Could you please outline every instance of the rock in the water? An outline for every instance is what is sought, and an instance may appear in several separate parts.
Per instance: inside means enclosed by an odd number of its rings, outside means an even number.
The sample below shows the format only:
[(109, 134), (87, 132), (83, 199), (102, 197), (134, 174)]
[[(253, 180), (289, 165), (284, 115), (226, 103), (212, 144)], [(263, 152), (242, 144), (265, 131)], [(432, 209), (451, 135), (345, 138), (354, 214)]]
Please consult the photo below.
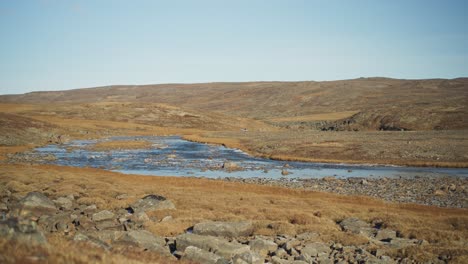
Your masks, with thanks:
[(253, 232), (253, 224), (249, 221), (243, 221), (239, 222), (205, 222), (196, 224), (193, 229), (194, 234), (215, 236), (234, 237), (246, 236), (250, 236)]
[(205, 250), (192, 246), (188, 246), (185, 250), (184, 254), (182, 258), (188, 260), (193, 261), (199, 263), (214, 264), (221, 263), (223, 259), (219, 256), (215, 254)]
[(257, 238), (249, 242), (249, 246), (250, 245), (252, 251), (256, 252), (260, 255), (264, 257), (268, 255), (268, 254), (276, 251), (278, 247), (278, 245), (272, 241), (267, 240), (259, 238)]
[(160, 210), (167, 209), (175, 209), (175, 205), (169, 200), (162, 196), (156, 195), (148, 195), (141, 199), (139, 200), (130, 206), (131, 209), (135, 212), (143, 211), (143, 212)]
[(18, 213), (21, 215), (35, 215), (33, 216), (49, 215), (55, 213), (57, 209), (52, 201), (43, 194), (38, 192), (29, 192), (24, 198), (19, 201), (20, 208), (18, 208), (20, 212)]
[(226, 240), (217, 237), (209, 236), (205, 236), (193, 234), (181, 234), (176, 239), (176, 247), (178, 251), (184, 251), (187, 247), (192, 246), (209, 251), (222, 257), (226, 259), (230, 259), (236, 255), (249, 251), (250, 251), (250, 247), (236, 242), (230, 242)]
[(246, 251), (246, 252), (241, 253), (234, 256), (232, 262), (234, 264), (263, 264), (265, 259), (255, 252), (250, 251)]
[(284, 177), (285, 176), (289, 175), (289, 173), (286, 169), (282, 169), (281, 173)]
[(229, 171), (240, 170), (241, 168), (237, 163), (231, 162), (224, 162), (222, 166), (223, 169)]

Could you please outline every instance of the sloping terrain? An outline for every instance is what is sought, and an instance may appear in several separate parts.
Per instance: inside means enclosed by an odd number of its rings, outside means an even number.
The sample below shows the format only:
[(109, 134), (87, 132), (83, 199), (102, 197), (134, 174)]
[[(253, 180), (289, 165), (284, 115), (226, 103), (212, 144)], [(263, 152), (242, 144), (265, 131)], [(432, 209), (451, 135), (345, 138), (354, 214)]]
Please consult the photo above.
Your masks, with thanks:
[[(232, 83), (178, 84), (169, 84), (134, 86), (113, 86), (53, 92), (35, 92), (22, 95), (0, 96), (0, 102), (31, 103), (77, 103), (112, 102), (163, 103), (207, 113), (214, 112), (227, 115), (267, 120), (271, 123), (282, 126), (320, 129), (334, 127), (338, 130), (403, 130), (464, 129), (468, 128), (468, 110), (466, 106), (468, 99), (468, 78), (455, 79), (403, 80), (384, 78), (361, 78), (352, 80), (321, 82), (266, 82)], [(357, 114), (336, 120), (336, 112), (352, 112)], [(322, 115), (318, 120), (310, 119), (311, 115)], [(282, 117), (280, 121), (274, 120)], [(325, 118), (330, 114), (330, 119)]]

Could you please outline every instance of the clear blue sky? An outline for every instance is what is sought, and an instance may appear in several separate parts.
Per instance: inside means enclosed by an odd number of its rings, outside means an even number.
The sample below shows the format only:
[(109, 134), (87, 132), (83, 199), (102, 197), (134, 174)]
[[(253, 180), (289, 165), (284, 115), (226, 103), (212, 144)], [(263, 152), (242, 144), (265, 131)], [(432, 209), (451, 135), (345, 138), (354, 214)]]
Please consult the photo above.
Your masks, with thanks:
[(381, 0), (301, 1), (290, 0), (176, 1), (75, 1), (43, 0), (39, 1), (0, 0), (0, 94), (26, 92), (36, 90), (55, 90), (115, 84), (179, 83), (225, 81), (287, 80), (328, 80), (375, 76), (402, 78), (452, 78), (468, 75), (468, 1), (442, 0)]

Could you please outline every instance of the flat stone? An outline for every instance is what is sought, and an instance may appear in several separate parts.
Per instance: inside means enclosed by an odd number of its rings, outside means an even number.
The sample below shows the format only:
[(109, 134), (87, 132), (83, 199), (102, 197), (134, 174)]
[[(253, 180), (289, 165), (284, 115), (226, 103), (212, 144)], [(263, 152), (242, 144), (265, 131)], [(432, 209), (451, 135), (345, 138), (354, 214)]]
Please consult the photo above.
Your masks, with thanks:
[(382, 230), (378, 230), (376, 235), (375, 239), (382, 241), (383, 240), (388, 240), (395, 239), (396, 237), (396, 231), (388, 229), (380, 229)]
[(11, 218), (4, 220), (0, 221), (0, 237), (7, 240), (14, 240), (22, 243), (29, 244), (46, 244), (47, 240), (43, 233), (37, 229), (36, 222), (27, 219), (19, 220), (15, 218)]
[(199, 223), (194, 226), (193, 231), (194, 234), (215, 236), (234, 237), (246, 236), (250, 236), (253, 232), (253, 227), (252, 222), (248, 221), (244, 221), (240, 222), (209, 222)]
[(43, 194), (38, 192), (29, 192), (24, 198), (19, 201), (20, 211), (20, 215), (35, 215), (33, 216), (49, 215), (55, 213), (57, 209), (52, 201), (47, 197)]
[(102, 231), (98, 231), (90, 233), (89, 234), (89, 235), (107, 243), (112, 243), (112, 242), (120, 240), (125, 234), (127, 232), (121, 231), (108, 230), (104, 230)]
[(60, 197), (55, 200), (54, 199), (54, 203), (61, 209), (63, 209), (67, 210), (71, 209), (73, 205), (72, 200), (68, 199), (70, 198), (62, 197)]
[(134, 212), (143, 211), (143, 212), (160, 210), (167, 209), (175, 209), (175, 205), (169, 200), (162, 196), (156, 195), (148, 195), (141, 199), (139, 200), (130, 206), (130, 207)]
[(153, 235), (151, 232), (144, 230), (130, 230), (132, 231), (127, 231), (120, 239), (121, 241), (125, 241), (132, 242), (139, 246), (150, 248), (151, 246), (155, 244), (159, 245), (164, 246), (166, 242), (164, 238), (157, 236)]
[(211, 252), (192, 246), (188, 246), (185, 250), (185, 251), (182, 257), (183, 260), (188, 260), (193, 261), (198, 263), (215, 264), (220, 263), (222, 259), (223, 258)]
[(271, 263), (274, 264), (290, 264), (293, 262), (285, 259), (282, 259), (276, 256), (273, 256), (271, 259)]
[(92, 216), (92, 220), (95, 221), (100, 221), (113, 219), (115, 217), (114, 213), (111, 212), (107, 210), (104, 210), (97, 213), (94, 213)]
[(318, 233), (310, 232), (306, 232), (304, 233), (303, 233), (296, 235), (296, 239), (303, 241), (311, 241), (316, 239), (320, 236), (319, 235)]
[(250, 251), (250, 247), (236, 242), (230, 242), (224, 239), (218, 237), (197, 235), (198, 234), (187, 234), (189, 233), (177, 236), (176, 241), (176, 247), (178, 251), (184, 251), (187, 247), (192, 246), (209, 251), (222, 257), (226, 259), (230, 259), (236, 255), (249, 251)]
[(376, 229), (372, 228), (369, 223), (363, 221), (357, 218), (347, 218), (340, 222), (340, 225), (344, 232), (345, 231), (350, 232), (356, 234), (362, 234), (367, 236), (371, 236), (375, 233)]
[(264, 257), (271, 253), (275, 252), (278, 249), (278, 245), (272, 241), (267, 240), (258, 238), (253, 240), (249, 242), (249, 244), (252, 251), (257, 252), (259, 255)]
[(264, 262), (264, 258), (255, 252), (249, 251), (248, 251), (241, 253), (237, 254), (233, 257), (232, 262), (234, 264), (263, 264)]
[(117, 221), (113, 219), (108, 219), (110, 220), (105, 220), (96, 222), (95, 225), (96, 229), (101, 230), (113, 230), (117, 231), (125, 229), (124, 228), (124, 226)]
[(322, 253), (324, 253), (328, 255), (332, 251), (330, 247), (326, 244), (318, 242), (313, 242), (315, 243), (311, 243), (304, 245), (306, 246), (302, 248), (301, 252), (302, 254), (306, 254), (312, 257), (315, 257)]

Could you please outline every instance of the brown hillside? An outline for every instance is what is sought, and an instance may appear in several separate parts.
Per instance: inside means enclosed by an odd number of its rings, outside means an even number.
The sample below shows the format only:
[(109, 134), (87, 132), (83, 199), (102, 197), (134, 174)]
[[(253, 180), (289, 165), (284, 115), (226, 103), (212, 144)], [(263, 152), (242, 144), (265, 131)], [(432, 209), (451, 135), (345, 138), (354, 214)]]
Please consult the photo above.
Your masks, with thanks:
[[(22, 95), (0, 96), (0, 102), (31, 103), (85, 103), (108, 102), (165, 103), (205, 113), (214, 112), (226, 115), (253, 118), (267, 121), (272, 124), (287, 127), (340, 130), (440, 130), (468, 128), (468, 110), (466, 106), (468, 99), (468, 79), (464, 78), (455, 79), (403, 80), (384, 78), (359, 78), (361, 79), (324, 82), (266, 82), (232, 83), (178, 84), (169, 84), (134, 86), (113, 86), (52, 92), (35, 92)], [(336, 119), (337, 113), (350, 113), (349, 116), (337, 114), (340, 118)], [(320, 118), (314, 119), (318, 114)]]

